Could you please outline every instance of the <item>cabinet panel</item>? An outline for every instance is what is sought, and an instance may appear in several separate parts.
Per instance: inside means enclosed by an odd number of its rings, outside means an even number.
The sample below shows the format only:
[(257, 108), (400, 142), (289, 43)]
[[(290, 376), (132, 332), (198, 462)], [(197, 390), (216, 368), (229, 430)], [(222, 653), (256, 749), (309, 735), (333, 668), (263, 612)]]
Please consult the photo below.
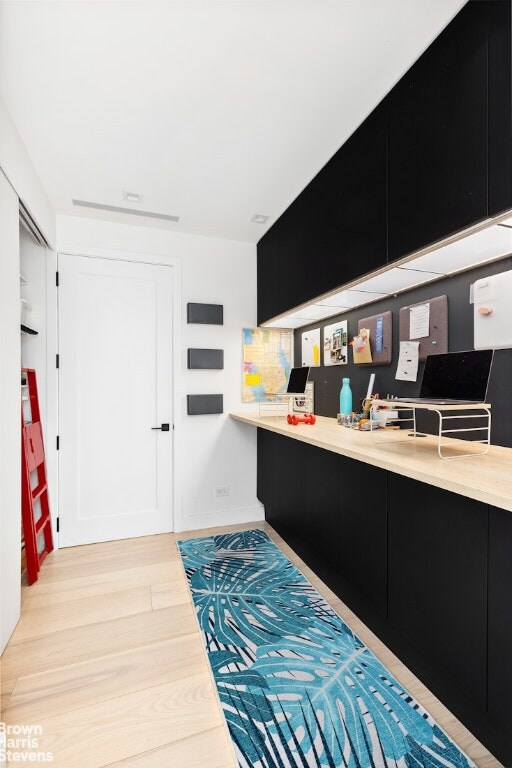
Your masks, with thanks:
[(385, 101), (375, 109), (338, 152), (336, 159), (339, 174), (340, 208), (341, 281), (343, 283), (365, 274), (385, 264), (387, 260), (387, 105)]
[(511, 21), (511, 12), (512, 4), (510, 0), (494, 0), (488, 4), (489, 18), (489, 178), (489, 216), (512, 207), (512, 102)]
[(304, 487), (306, 444), (280, 435), (273, 435), (275, 464), (277, 469), (275, 508), (268, 520), (284, 537), (288, 538), (292, 547), (295, 540), (302, 540), (304, 536), (304, 522), (306, 507), (304, 496)]
[(486, 705), (487, 621), (487, 534), (488, 510), (485, 504), (389, 472), (388, 479), (388, 615), (391, 622), (426, 658), (430, 658), (461, 691), (484, 711)]
[(512, 665), (511, 660), (512, 638), (512, 512), (491, 507), (489, 511), (489, 640), (488, 657), (488, 711), (493, 719), (510, 734), (510, 726), (512, 722)]
[(278, 240), (278, 268), (277, 272), (278, 290), (277, 298), (278, 312), (283, 312), (305, 301), (308, 295), (306, 274), (306, 196), (303, 192), (283, 214), (274, 226), (277, 230)]
[(487, 3), (469, 2), (393, 89), (389, 97), (389, 260), (393, 260), (443, 237), (485, 217), (487, 213), (487, 44), (488, 19)]
[(275, 434), (267, 430), (258, 428), (257, 433), (257, 497), (264, 506), (266, 515), (267, 516), (270, 510), (274, 510), (277, 498), (278, 468), (277, 442)]
[(257, 248), (257, 317), (258, 325), (276, 315), (278, 306), (277, 290), (278, 250), (277, 231), (275, 224), (263, 237), (258, 243)]
[(335, 567), (339, 561), (340, 540), (339, 498), (338, 494), (339, 484), (339, 469), (338, 454), (312, 446), (307, 446), (305, 485), (304, 491), (306, 503), (303, 529), (304, 533), (304, 539), (308, 544), (308, 549), (315, 554), (318, 561), (329, 567)]
[(338, 460), (340, 480), (339, 495), (339, 521), (340, 529), (338, 570), (360, 593), (370, 603), (385, 617), (387, 612), (387, 473), (383, 470), (339, 455)]
[(307, 188), (307, 273), (307, 289), (310, 299), (330, 290), (342, 283), (341, 255), (340, 208), (340, 187), (339, 152), (327, 164), (313, 180)]

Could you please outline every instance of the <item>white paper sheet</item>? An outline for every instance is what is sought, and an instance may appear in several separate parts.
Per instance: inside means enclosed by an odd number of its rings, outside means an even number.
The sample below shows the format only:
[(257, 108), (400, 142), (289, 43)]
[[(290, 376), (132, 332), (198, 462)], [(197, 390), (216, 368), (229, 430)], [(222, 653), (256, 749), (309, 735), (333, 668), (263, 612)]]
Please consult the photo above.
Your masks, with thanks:
[(430, 304), (426, 303), (421, 305), (410, 308), (410, 331), (409, 335), (410, 339), (424, 338), (429, 336)]
[(417, 377), (419, 357), (419, 342), (415, 341), (400, 341), (400, 347), (399, 358), (395, 378), (396, 380), (411, 381), (416, 381)]

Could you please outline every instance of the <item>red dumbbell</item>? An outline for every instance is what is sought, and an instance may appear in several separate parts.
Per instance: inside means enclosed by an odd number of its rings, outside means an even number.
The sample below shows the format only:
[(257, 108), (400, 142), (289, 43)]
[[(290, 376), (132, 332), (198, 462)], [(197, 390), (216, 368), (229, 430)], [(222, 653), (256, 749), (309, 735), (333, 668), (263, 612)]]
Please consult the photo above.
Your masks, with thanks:
[(301, 418), (294, 414), (288, 414), (287, 418), (288, 424), (293, 425), (298, 425), (299, 423), (310, 424), (312, 425), (315, 424), (316, 419), (314, 414), (305, 414)]

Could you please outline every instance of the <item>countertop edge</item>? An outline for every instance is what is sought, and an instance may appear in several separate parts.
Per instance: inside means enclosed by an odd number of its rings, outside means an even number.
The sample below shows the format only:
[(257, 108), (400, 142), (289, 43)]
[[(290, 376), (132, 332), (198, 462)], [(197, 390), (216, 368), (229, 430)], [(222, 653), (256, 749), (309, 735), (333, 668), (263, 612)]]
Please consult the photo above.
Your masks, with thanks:
[[(464, 481), (446, 477), (434, 472), (430, 467), (418, 468), (404, 464), (404, 455), (397, 456), (390, 453), (390, 448), (371, 445), (371, 450), (380, 452), (378, 457), (357, 447), (335, 444), (315, 435), (314, 428), (308, 425), (289, 426), (284, 419), (280, 421), (274, 417), (264, 417), (248, 412), (230, 412), (229, 417), (237, 421), (260, 428), (345, 456), (418, 481), (423, 482), (508, 511), (512, 511), (512, 495), (480, 487), (474, 483), (474, 466), (469, 466), (467, 476)], [(500, 470), (494, 463), (509, 457), (505, 452), (509, 452), (512, 461), (512, 449), (491, 446), (491, 451), (487, 456), (475, 457), (478, 461), (484, 461), (486, 469)], [(456, 462), (459, 471), (465, 459), (442, 459), (437, 457), (434, 438), (427, 438), (426, 446), (432, 447), (434, 453), (432, 458), (443, 463), (435, 466), (439, 470), (446, 471), (448, 465), (452, 465)], [(327, 426), (337, 426), (335, 419), (320, 417), (321, 423)], [(501, 455), (493, 456), (492, 449)], [(370, 440), (371, 436), (366, 432), (364, 436)], [(415, 457), (415, 462), (422, 459)]]

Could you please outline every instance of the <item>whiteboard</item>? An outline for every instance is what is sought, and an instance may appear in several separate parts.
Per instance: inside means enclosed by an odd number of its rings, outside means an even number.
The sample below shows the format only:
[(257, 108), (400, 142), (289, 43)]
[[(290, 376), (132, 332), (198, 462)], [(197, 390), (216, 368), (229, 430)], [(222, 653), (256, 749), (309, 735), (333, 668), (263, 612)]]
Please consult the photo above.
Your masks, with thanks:
[(476, 280), (473, 290), (474, 306), (474, 349), (503, 349), (512, 347), (512, 270)]

